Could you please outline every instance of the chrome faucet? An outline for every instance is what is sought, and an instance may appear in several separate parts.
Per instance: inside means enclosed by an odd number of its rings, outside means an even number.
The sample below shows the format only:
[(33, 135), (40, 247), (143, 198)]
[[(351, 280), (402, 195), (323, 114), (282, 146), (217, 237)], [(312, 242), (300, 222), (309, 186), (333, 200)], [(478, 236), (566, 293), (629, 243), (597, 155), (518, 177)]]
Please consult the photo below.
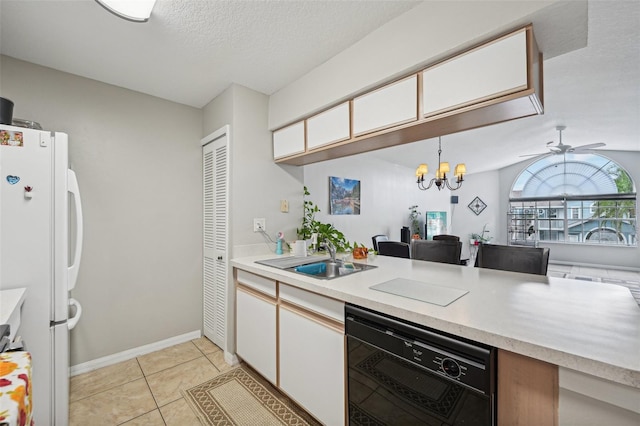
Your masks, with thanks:
[(326, 238), (322, 245), (324, 247), (328, 250), (329, 254), (330, 254), (331, 260), (334, 264), (336, 261), (336, 248), (334, 244), (329, 240), (327, 239)]

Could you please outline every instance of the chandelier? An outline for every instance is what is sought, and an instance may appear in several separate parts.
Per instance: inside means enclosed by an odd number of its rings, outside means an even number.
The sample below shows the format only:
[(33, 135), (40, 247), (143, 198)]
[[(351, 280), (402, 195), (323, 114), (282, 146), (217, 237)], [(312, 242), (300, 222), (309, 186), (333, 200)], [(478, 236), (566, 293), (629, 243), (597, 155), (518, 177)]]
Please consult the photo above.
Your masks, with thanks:
[(429, 181), (428, 185), (425, 186), (425, 176), (428, 172), (428, 168), (426, 164), (420, 164), (416, 170), (418, 188), (421, 190), (427, 190), (435, 183), (437, 189), (440, 190), (445, 187), (451, 190), (456, 190), (460, 188), (464, 180), (464, 175), (466, 172), (466, 167), (464, 163), (457, 164), (454, 170), (455, 182), (455, 186), (451, 185), (447, 177), (447, 173), (450, 172), (450, 167), (448, 162), (441, 162), (441, 139), (439, 136), (438, 141), (439, 145), (438, 154), (438, 168), (436, 171), (436, 176)]

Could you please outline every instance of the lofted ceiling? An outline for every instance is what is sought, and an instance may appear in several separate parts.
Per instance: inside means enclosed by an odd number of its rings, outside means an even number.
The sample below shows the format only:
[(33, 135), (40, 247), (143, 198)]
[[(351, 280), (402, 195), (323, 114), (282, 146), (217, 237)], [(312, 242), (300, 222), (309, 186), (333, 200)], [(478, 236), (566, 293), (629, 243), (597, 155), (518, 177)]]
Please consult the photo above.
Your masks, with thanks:
[[(0, 0), (0, 53), (19, 59), (199, 108), (204, 106), (233, 82), (267, 94), (276, 92), (355, 43), (377, 28), (421, 3), (417, 1), (331, 0), (297, 0), (285, 1), (159, 0), (148, 23), (140, 24), (122, 20), (107, 12), (93, 0)], [(574, 146), (600, 142), (606, 142), (605, 150), (640, 151), (640, 1), (590, 1), (587, 8), (586, 47), (562, 46), (564, 42), (580, 31), (573, 21), (552, 11), (539, 20), (532, 19), (538, 42), (545, 56), (544, 69), (545, 114), (442, 137), (443, 159), (452, 163), (465, 162), (469, 173), (493, 170), (524, 160), (521, 155), (547, 151), (546, 142), (558, 140), (556, 125), (567, 125), (562, 142)], [(432, 139), (366, 154), (412, 168), (419, 162), (428, 162), (432, 171), (437, 160), (437, 140)]]
[[(449, 135), (442, 137), (442, 160), (454, 164), (466, 162), (468, 174), (499, 169), (523, 161), (533, 161), (536, 157), (520, 157), (527, 154), (548, 153), (547, 141), (557, 145), (559, 137), (556, 127), (560, 125), (568, 126), (562, 133), (563, 143), (574, 147), (594, 143), (607, 143), (597, 150), (606, 156), (606, 150), (623, 151), (640, 151), (640, 1), (589, 1), (587, 10), (587, 46), (566, 53), (557, 51), (560, 47), (547, 37), (552, 34), (558, 39), (564, 39), (567, 32), (576, 31), (566, 19), (553, 22), (547, 17), (534, 24), (534, 32), (544, 56), (544, 114)], [(431, 171), (437, 168), (437, 139), (430, 139), (402, 146), (376, 151), (366, 154), (415, 169), (419, 163), (427, 163)], [(544, 26), (544, 32), (539, 29)]]

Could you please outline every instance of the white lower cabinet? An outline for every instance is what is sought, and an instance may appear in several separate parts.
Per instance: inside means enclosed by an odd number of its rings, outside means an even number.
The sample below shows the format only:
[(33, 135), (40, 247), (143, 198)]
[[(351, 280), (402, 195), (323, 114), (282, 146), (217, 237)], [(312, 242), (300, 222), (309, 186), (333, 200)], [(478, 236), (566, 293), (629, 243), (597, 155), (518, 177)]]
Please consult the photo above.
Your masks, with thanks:
[(236, 352), (238, 356), (324, 424), (330, 426), (345, 425), (345, 361), (344, 302), (327, 297), (242, 270), (236, 270)]
[(567, 425), (594, 426), (606, 425), (625, 426), (635, 426), (640, 425), (640, 389), (634, 388), (561, 367), (559, 371), (559, 395), (558, 424), (562, 426)]
[(343, 425), (345, 420), (345, 399), (344, 390), (345, 386), (344, 357), (344, 334), (301, 311), (294, 310), (286, 306), (280, 305), (279, 316), (280, 388), (319, 420), (327, 425)]
[(236, 324), (236, 352), (239, 356), (273, 384), (277, 384), (276, 337), (276, 302), (239, 287), (236, 293), (236, 307), (237, 311)]

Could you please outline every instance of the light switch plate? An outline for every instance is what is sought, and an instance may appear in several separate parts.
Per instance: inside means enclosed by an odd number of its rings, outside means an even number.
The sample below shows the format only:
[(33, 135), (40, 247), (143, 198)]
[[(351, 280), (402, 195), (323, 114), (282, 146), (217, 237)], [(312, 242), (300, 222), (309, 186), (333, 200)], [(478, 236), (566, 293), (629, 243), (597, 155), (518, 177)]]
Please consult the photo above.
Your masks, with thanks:
[(281, 200), (280, 203), (280, 208), (281, 212), (286, 213), (290, 212), (289, 211), (289, 207), (288, 200)]

